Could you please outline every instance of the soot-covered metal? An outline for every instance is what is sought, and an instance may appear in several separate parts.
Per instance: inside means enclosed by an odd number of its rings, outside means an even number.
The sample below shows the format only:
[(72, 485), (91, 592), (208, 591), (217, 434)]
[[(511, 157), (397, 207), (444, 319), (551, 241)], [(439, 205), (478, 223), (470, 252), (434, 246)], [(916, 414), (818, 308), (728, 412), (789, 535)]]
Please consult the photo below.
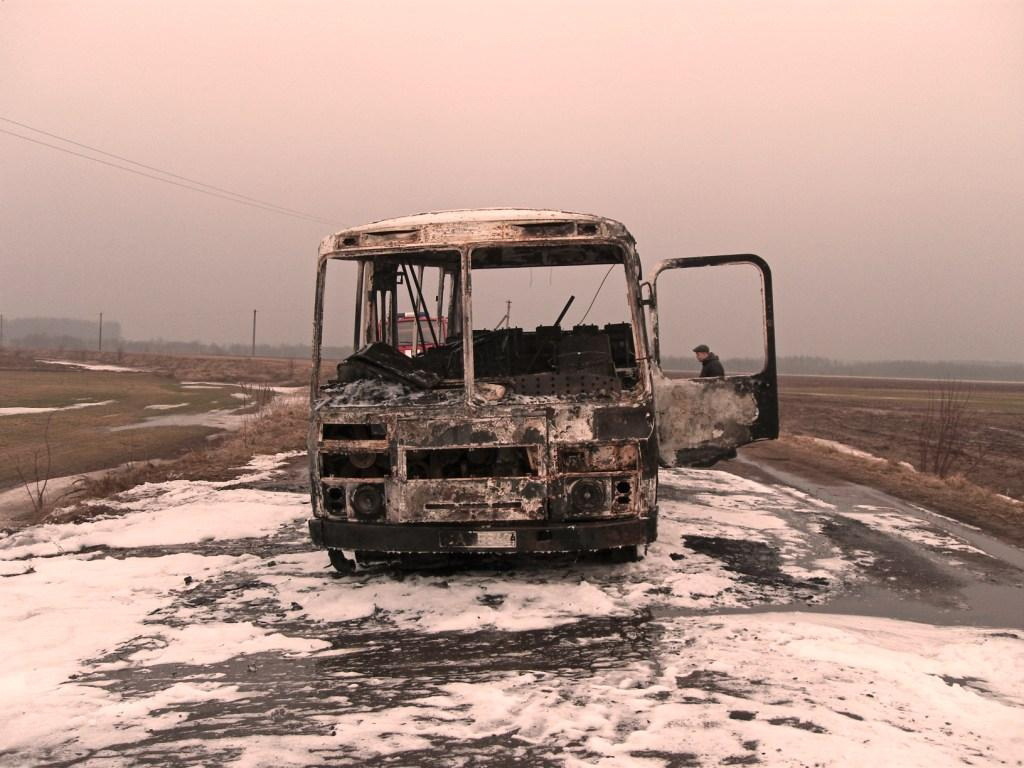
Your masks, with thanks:
[[(777, 411), (765, 407), (774, 395), (774, 362), (758, 381), (759, 397), (752, 397), (749, 376), (714, 381), (670, 381), (655, 363), (650, 328), (656, 325), (656, 304), (642, 288), (641, 266), (632, 236), (620, 223), (599, 217), (553, 211), (494, 210), (427, 214), (346, 230), (322, 242), (316, 304), (310, 440), (313, 516), (308, 523), (314, 542), (329, 549), (336, 567), (351, 569), (353, 560), (396, 559), (405, 554), (467, 552), (566, 552), (609, 549), (630, 560), (657, 535), (657, 470), (661, 464), (705, 464), (732, 453), (737, 446), (777, 432)], [(572, 297), (551, 325), (473, 327), (473, 272), (541, 266), (566, 270), (595, 264), (620, 270), (625, 286), (621, 311), (626, 321), (563, 325)], [(335, 259), (357, 263), (353, 350), (324, 383), (320, 379), (326, 266)], [(399, 296), (413, 310), (399, 313)]]

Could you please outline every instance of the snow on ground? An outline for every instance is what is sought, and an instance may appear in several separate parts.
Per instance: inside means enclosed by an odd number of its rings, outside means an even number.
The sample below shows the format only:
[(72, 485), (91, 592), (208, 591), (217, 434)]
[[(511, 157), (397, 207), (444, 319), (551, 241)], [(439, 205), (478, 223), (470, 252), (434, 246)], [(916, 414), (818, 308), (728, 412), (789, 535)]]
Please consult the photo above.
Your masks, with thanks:
[[(0, 541), (0, 622), (14, 629), (0, 635), (0, 766), (45, 763), (276, 766), (313, 764), (659, 766), (761, 763), (773, 765), (1006, 765), (1024, 753), (1024, 639), (1019, 632), (930, 626), (897, 620), (793, 612), (757, 613), (758, 606), (821, 603), (863, 577), (854, 564), (819, 533), (831, 507), (799, 492), (708, 470), (663, 472), (660, 536), (643, 561), (625, 565), (585, 562), (396, 575), (375, 569), (340, 578), (307, 542), (307, 496), (245, 487), (271, 480), (289, 454), (255, 459), (233, 482), (172, 482), (142, 486), (115, 499), (116, 515), (78, 524), (39, 526)], [(863, 510), (864, 520), (903, 536), (904, 528), (873, 510)]]
[(112, 400), (104, 400), (106, 401), (85, 402), (81, 402), (70, 405), (49, 407), (6, 407), (0, 408), (0, 416), (27, 415), (79, 409), (90, 407), (108, 405), (117, 401)]
[(145, 406), (145, 409), (150, 410), (168, 410), (175, 409), (189, 405), (188, 401), (179, 403), (165, 404), (154, 404)]
[[(967, 543), (954, 535), (930, 525), (918, 518), (909, 516), (891, 508), (862, 504), (855, 507), (846, 514), (876, 529), (895, 534), (906, 539), (940, 551), (973, 553), (987, 556), (984, 551)], [(955, 524), (957, 521), (944, 518)]]
[(146, 368), (136, 368), (105, 364), (86, 363), (80, 362), (61, 360), (45, 360), (41, 359), (36, 362), (74, 367), (92, 371), (119, 372), (147, 372), (151, 370)]
[(141, 421), (125, 425), (110, 428), (110, 431), (115, 432), (144, 428), (172, 426), (203, 426), (226, 430), (235, 430), (241, 428), (245, 421), (252, 418), (252, 414), (241, 414), (233, 409), (217, 409), (196, 413), (172, 413), (164, 415), (147, 417)]
[(411, 699), (406, 709), (370, 715), (357, 711), (334, 720), (335, 728), (367, 755), (385, 756), (445, 733), (463, 741), (503, 732), (528, 745), (574, 745), (566, 765), (664, 765), (672, 756), (689, 755), (693, 761), (681, 765), (760, 762), (772, 765), (867, 765), (875, 763), (927, 767), (959, 763), (992, 764), (1014, 759), (1024, 750), (1021, 641), (989, 631), (940, 628), (882, 619), (788, 613), (676, 619), (660, 622), (661, 635), (650, 657), (603, 669), (581, 680), (563, 679), (549, 672), (511, 673), (483, 683), (447, 683), (435, 694)]
[(289, 452), (270, 456), (257, 457), (244, 467), (245, 473), (235, 480), (215, 482), (183, 480), (143, 484), (121, 494), (114, 500), (104, 500), (104, 506), (130, 514), (97, 517), (86, 523), (39, 524), (14, 533), (0, 540), (0, 562), (65, 554), (98, 547), (119, 548), (183, 544), (218, 539), (233, 540), (267, 535), (285, 522), (301, 518), (307, 510), (293, 496), (248, 489), (234, 488), (238, 483), (264, 480), (272, 476), (283, 462), (299, 454)]
[[(0, 633), (0, 721), (5, 724), (0, 736), (0, 764), (4, 764), (4, 750), (43, 747), (80, 728), (93, 746), (153, 727), (153, 722), (125, 723), (126, 705), (95, 687), (73, 682), (82, 660), (105, 654), (131, 639), (146, 636), (146, 617), (177, 597), (190, 584), (251, 565), (257, 558), (247, 555), (164, 554), (159, 556), (117, 556), (117, 549), (267, 536), (285, 523), (301, 519), (307, 511), (294, 495), (228, 488), (229, 484), (173, 482), (149, 487), (146, 501), (124, 500), (125, 516), (103, 518), (85, 523), (35, 526), (0, 541), (0, 610), (0, 625), (18, 630)], [(275, 649), (289, 652), (314, 650), (328, 645), (324, 641), (290, 638), (248, 624), (189, 626), (153, 636), (165, 646), (139, 651), (139, 660), (212, 660)], [(259, 458), (247, 466), (247, 479), (267, 478), (290, 453)], [(176, 701), (222, 698), (213, 684), (176, 689), (171, 698)], [(109, 732), (93, 732), (92, 724), (109, 716)], [(166, 690), (150, 704), (153, 709), (169, 702)], [(145, 717), (152, 709), (128, 708), (137, 717)]]

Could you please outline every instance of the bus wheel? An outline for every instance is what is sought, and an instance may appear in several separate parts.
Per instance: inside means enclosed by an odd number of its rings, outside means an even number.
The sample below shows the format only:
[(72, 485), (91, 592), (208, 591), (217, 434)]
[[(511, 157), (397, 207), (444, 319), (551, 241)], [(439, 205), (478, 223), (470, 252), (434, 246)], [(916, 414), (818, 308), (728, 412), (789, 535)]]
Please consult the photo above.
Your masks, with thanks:
[(345, 556), (342, 550), (330, 549), (328, 551), (331, 564), (339, 573), (348, 575), (354, 573), (356, 568), (356, 563)]

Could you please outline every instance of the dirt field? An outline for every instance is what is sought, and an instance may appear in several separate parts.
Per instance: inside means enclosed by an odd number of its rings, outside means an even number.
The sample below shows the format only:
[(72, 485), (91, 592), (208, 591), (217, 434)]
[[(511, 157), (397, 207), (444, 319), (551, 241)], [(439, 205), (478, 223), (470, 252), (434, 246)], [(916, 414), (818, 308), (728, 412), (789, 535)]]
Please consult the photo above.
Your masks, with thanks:
[[(34, 510), (24, 486), (39, 490), (46, 481), (45, 508), (52, 508), (73, 486), (60, 479), (127, 465), (132, 471), (119, 473), (146, 481), (153, 462), (188, 457), (192, 474), (198, 461), (212, 458), (210, 438), (228, 429), (237, 435), (256, 419), (256, 411), (274, 396), (265, 380), (277, 385), (304, 384), (308, 373), (308, 362), (303, 366), (287, 360), (266, 361), (230, 358), (158, 358), (154, 356), (72, 356), (52, 351), (0, 351), (0, 519), (21, 519)], [(235, 462), (254, 440), (249, 436), (222, 447), (217, 455), (226, 462)], [(259, 448), (274, 453), (274, 445), (262, 439)], [(215, 475), (224, 468), (210, 465), (206, 471)], [(293, 432), (294, 415), (288, 416), (289, 432)], [(279, 436), (277, 427), (269, 433), (275, 441)], [(66, 364), (40, 362), (59, 359)]]
[[(760, 463), (824, 483), (846, 481), (873, 487), (905, 500), (978, 527), (1014, 544), (1024, 545), (1024, 505), (1012, 500), (1024, 498), (1024, 384), (983, 383), (973, 385), (967, 422), (970, 460), (965, 462), (961, 471), (945, 479), (915, 471), (920, 455), (918, 433), (930, 400), (942, 383), (933, 381), (787, 376), (780, 380), (782, 439), (749, 446), (741, 451), (741, 459)], [(845, 445), (883, 460), (850, 454)], [(843, 445), (834, 447), (820, 441), (832, 441)]]
[[(782, 429), (787, 433), (809, 435), (844, 443), (883, 458), (908, 462), (919, 468), (920, 453), (917, 436), (930, 400), (939, 392), (943, 382), (930, 381), (833, 377), (783, 376), (780, 383)], [(965, 435), (969, 457), (958, 471), (969, 481), (1017, 499), (1024, 499), (1024, 383), (974, 383), (969, 385), (971, 393)]]
[(157, 375), (168, 377), (181, 381), (203, 381), (265, 383), (281, 386), (300, 386), (309, 384), (310, 359), (215, 356), (179, 356), (111, 351), (100, 353), (93, 351), (68, 350), (64, 351), (44, 350), (0, 350), (0, 369), (37, 368), (36, 359), (58, 359), (145, 369)]

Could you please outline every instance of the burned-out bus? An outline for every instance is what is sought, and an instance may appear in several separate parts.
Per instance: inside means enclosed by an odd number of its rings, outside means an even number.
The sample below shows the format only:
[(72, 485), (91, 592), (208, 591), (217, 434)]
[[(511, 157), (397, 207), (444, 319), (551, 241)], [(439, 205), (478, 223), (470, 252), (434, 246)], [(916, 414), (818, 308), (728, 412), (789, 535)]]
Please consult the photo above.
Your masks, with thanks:
[[(771, 281), (768, 264), (753, 254), (674, 258), (658, 263), (646, 281), (634, 239), (621, 223), (597, 216), (557, 211), (492, 209), (423, 214), (347, 229), (325, 238), (320, 246), (315, 308), (309, 444), (312, 508), (309, 529), (314, 543), (328, 550), (335, 568), (350, 570), (355, 562), (458, 553), (573, 553), (608, 549), (614, 559), (635, 559), (657, 535), (658, 466), (709, 466), (749, 442), (777, 437), (778, 415)], [(764, 366), (749, 374), (703, 379), (666, 375), (660, 363), (659, 306), (688, 301), (686, 295), (661, 295), (658, 285), (677, 271), (739, 264), (754, 268), (759, 290), (757, 313)], [(336, 367), (324, 365), (324, 350), (351, 349)]]

